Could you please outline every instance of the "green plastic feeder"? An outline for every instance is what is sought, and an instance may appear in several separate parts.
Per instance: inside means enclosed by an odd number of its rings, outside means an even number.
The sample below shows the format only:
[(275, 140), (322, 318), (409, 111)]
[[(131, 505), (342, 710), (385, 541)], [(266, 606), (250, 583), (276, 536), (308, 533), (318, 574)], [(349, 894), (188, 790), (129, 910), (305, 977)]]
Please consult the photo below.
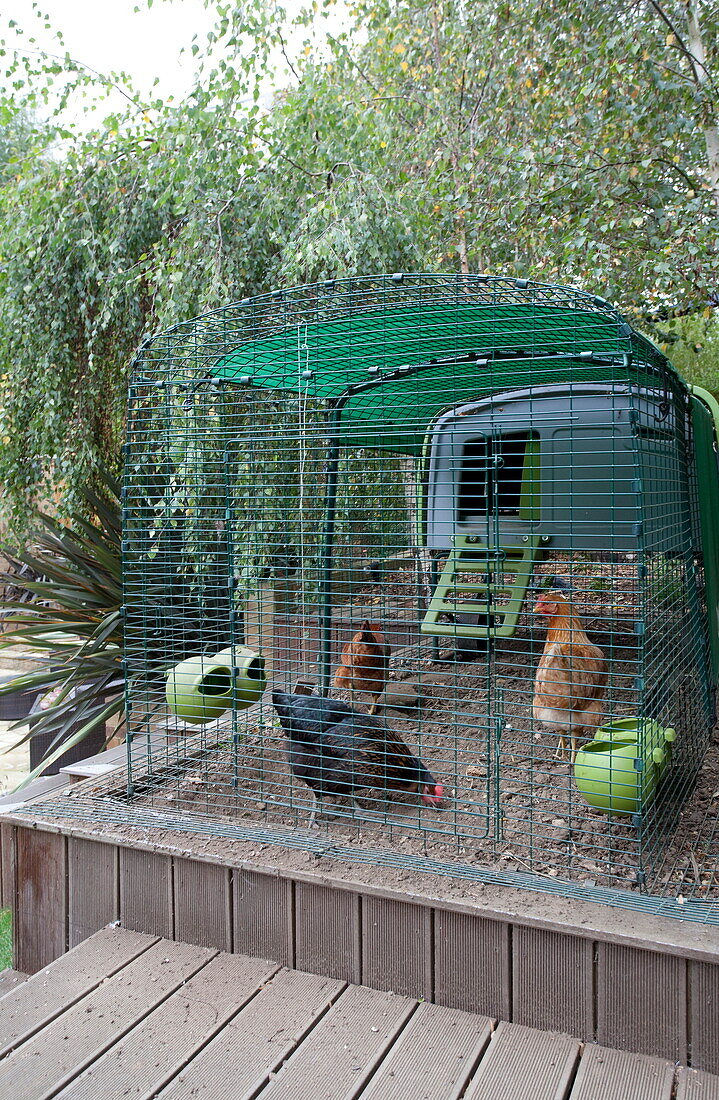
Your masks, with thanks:
[[(658, 722), (645, 718), (631, 717), (616, 720), (598, 728), (595, 733), (594, 740), (628, 740), (637, 741), (642, 733), (645, 746), (651, 745), (652, 748), (661, 747), (666, 743), (672, 743), (676, 738), (676, 731), (670, 727), (664, 728)], [(640, 735), (640, 725), (642, 730)]]
[(640, 814), (654, 796), (658, 783), (670, 761), (670, 746), (676, 736), (675, 729), (662, 727), (652, 719), (628, 718), (609, 723), (596, 731), (595, 740), (578, 751), (574, 768), (575, 780), (578, 788), (589, 805), (606, 812), (617, 814)]
[[(267, 683), (264, 667), (264, 657), (243, 645), (224, 649), (213, 656), (195, 656), (180, 663), (167, 673), (166, 698), (170, 711), (188, 723), (204, 723), (216, 719), (227, 709), (243, 709), (260, 699)], [(233, 686), (233, 667), (236, 671)]]

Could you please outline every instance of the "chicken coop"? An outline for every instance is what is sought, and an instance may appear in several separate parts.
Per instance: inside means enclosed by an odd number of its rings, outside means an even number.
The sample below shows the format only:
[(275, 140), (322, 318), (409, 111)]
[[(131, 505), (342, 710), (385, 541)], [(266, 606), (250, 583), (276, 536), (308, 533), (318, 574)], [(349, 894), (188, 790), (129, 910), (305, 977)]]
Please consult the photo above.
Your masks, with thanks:
[(479, 879), (487, 867), (500, 875), (663, 892), (691, 886), (702, 897), (714, 897), (719, 838), (709, 811), (716, 745), (711, 741), (719, 651), (718, 407), (710, 395), (687, 386), (663, 355), (604, 300), (575, 290), (502, 277), (397, 274), (323, 283), (249, 299), (176, 326), (144, 343), (135, 360), (130, 388), (123, 505), (128, 749), (127, 785), (108, 789), (106, 797), (232, 836), (239, 822), (259, 840), (300, 849), (320, 836), (353, 859), (410, 867), (428, 858)]

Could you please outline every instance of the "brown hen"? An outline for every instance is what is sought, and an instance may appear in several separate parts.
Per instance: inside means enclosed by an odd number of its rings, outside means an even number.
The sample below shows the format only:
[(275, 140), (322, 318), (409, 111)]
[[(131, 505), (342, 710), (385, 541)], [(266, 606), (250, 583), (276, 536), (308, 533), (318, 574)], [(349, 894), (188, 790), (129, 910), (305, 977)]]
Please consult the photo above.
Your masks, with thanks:
[(374, 714), (377, 707), (377, 701), (387, 682), (391, 649), (386, 643), (383, 634), (373, 628), (367, 619), (361, 625), (360, 629), (342, 649), (341, 662), (334, 676), (333, 685), (336, 689), (349, 691), (352, 702), (356, 693), (366, 693), (371, 697), (372, 702), (369, 713)]
[(602, 650), (590, 642), (579, 616), (567, 595), (556, 587), (539, 596), (534, 610), (547, 618), (547, 638), (535, 679), (533, 705), (534, 720), (561, 732), (556, 756), (566, 758), (565, 732), (569, 731), (571, 739), (571, 761), (576, 758), (578, 733), (584, 730), (591, 734), (599, 726), (604, 708), (604, 699), (607, 680), (607, 668)]

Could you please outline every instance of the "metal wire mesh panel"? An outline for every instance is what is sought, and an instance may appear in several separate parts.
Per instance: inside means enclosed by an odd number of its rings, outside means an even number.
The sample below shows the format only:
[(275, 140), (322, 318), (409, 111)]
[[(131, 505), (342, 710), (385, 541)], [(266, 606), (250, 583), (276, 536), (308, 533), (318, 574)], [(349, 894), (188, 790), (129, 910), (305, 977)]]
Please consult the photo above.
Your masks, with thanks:
[(681, 816), (690, 796), (706, 803), (701, 774), (713, 721), (715, 638), (714, 556), (706, 553), (705, 514), (717, 469), (700, 479), (694, 399), (661, 354), (603, 302), (574, 291), (488, 277), (390, 276), (306, 288), (233, 306), (175, 328), (141, 348), (133, 374), (125, 468), (124, 549), (129, 725), (128, 786), (112, 796), (195, 820), (256, 821), (258, 830), (313, 825), (339, 840), (420, 856), (598, 884), (674, 890), (690, 875), (695, 889), (711, 897), (715, 838), (701, 814)]

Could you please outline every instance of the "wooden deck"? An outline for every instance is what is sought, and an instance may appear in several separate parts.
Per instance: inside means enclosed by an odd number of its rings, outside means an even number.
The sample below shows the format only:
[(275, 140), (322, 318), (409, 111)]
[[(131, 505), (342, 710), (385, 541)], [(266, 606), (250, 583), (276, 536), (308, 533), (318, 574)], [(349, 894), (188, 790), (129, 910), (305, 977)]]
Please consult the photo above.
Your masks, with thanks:
[(271, 962), (114, 928), (103, 929), (30, 978), (7, 972), (0, 982), (0, 1100), (115, 1100), (120, 1096), (182, 1100), (255, 1100), (355, 1100), (590, 1100), (719, 1100), (719, 1077), (682, 1067), (660, 1058), (617, 1051), (561, 1035), (487, 1017), (288, 968)]

